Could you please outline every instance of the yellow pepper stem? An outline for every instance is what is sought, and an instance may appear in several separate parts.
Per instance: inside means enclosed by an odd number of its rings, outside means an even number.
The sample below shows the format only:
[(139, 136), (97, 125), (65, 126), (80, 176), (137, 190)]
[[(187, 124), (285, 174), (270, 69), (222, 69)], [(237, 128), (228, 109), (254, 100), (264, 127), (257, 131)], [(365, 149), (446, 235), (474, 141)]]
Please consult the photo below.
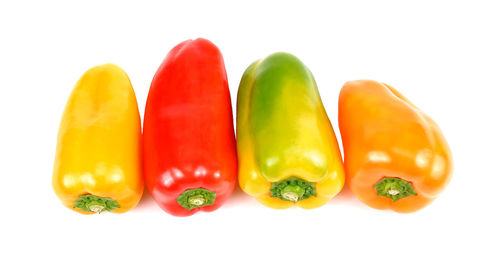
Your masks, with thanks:
[(81, 195), (75, 202), (75, 208), (79, 208), (87, 212), (102, 213), (100, 212), (107, 211), (111, 211), (114, 209), (119, 208), (119, 207), (118, 203), (114, 200), (109, 198), (105, 198), (92, 195), (88, 194), (90, 195)]
[(271, 193), (271, 197), (275, 197), (285, 201), (295, 202), (306, 199), (312, 196), (316, 196), (316, 189), (314, 184), (295, 177), (291, 177), (287, 179), (279, 182), (273, 183), (270, 191)]
[(303, 196), (305, 192), (304, 188), (303, 188), (299, 186), (295, 186), (289, 185), (290, 186), (286, 186), (281, 192), (281, 196), (286, 200), (293, 201), (291, 202), (296, 202)]

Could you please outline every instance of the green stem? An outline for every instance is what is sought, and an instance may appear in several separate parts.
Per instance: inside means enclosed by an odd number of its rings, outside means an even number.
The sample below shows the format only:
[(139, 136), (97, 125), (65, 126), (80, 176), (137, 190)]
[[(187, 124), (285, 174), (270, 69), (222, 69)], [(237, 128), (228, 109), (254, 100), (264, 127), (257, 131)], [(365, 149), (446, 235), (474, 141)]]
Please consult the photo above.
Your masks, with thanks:
[(176, 200), (180, 206), (184, 207), (185, 209), (190, 210), (194, 208), (203, 207), (209, 205), (213, 205), (216, 197), (216, 193), (212, 191), (207, 190), (203, 188), (197, 188), (195, 189), (189, 189), (185, 191), (181, 194), (179, 196)]
[(115, 209), (120, 207), (118, 203), (114, 200), (113, 199), (96, 196), (88, 194), (89, 195), (80, 195), (78, 199), (75, 202), (74, 208), (79, 208), (87, 212), (102, 213), (100, 212), (107, 211), (111, 211)]
[(206, 200), (204, 196), (202, 195), (196, 195), (188, 198), (188, 203), (195, 206), (200, 206), (204, 204), (205, 204)]
[(312, 196), (316, 196), (316, 191), (314, 183), (311, 183), (295, 177), (291, 177), (287, 179), (279, 182), (272, 183), (271, 191), (271, 197), (275, 197), (285, 201), (295, 202), (306, 199)]
[(377, 192), (377, 196), (383, 196), (389, 198), (394, 202), (412, 195), (417, 195), (413, 188), (412, 184), (409, 182), (398, 178), (390, 177), (385, 177), (373, 186)]

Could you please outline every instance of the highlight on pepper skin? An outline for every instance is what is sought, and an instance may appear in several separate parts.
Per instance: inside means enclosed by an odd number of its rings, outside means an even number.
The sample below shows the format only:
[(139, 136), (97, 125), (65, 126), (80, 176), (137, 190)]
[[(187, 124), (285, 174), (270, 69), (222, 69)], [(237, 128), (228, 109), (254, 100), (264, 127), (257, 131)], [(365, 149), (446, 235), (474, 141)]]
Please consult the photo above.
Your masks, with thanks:
[(321, 101), (313, 76), (307, 67), (296, 57), (287, 53), (275, 53), (250, 65), (244, 73), (239, 86), (237, 104), (237, 140), (239, 164), (239, 183), (242, 190), (266, 206), (278, 209), (284, 209), (296, 205), (303, 208), (314, 208), (322, 206), (342, 189), (344, 182), (344, 173), (338, 144), (330, 122)]
[(451, 179), (452, 173), (452, 158), (450, 150), (442, 132), (434, 121), (394, 88), (386, 84), (368, 80), (348, 81), (341, 90), (339, 100), (339, 124), (344, 150), (344, 163), (347, 177), (346, 182), (354, 194), (364, 203), (376, 209), (390, 209), (398, 212), (407, 213), (416, 211), (423, 208), (435, 199), (444, 189)]
[(142, 158), (140, 142), (142, 138), (140, 118), (135, 94), (127, 74), (118, 66), (111, 64), (105, 64), (90, 69), (79, 79), (68, 100), (60, 123), (53, 174), (53, 189), (66, 207), (83, 214), (92, 214), (107, 211), (118, 213), (126, 212), (136, 206), (142, 195), (144, 186), (142, 170)]

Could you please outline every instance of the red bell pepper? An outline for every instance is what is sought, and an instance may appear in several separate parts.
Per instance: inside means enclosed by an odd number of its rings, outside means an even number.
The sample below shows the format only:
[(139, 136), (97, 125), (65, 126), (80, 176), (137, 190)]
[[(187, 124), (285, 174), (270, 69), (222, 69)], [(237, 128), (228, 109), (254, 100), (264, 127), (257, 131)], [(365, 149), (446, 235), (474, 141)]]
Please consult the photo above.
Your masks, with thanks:
[(234, 188), (237, 175), (237, 156), (230, 96), (224, 63), (221, 53), (215, 45), (206, 39), (198, 39), (182, 42), (170, 51), (156, 73), (151, 84), (146, 106), (144, 120), (144, 169), (146, 184), (155, 201), (165, 211), (176, 216), (188, 216), (200, 211), (212, 211), (220, 207), (230, 196)]

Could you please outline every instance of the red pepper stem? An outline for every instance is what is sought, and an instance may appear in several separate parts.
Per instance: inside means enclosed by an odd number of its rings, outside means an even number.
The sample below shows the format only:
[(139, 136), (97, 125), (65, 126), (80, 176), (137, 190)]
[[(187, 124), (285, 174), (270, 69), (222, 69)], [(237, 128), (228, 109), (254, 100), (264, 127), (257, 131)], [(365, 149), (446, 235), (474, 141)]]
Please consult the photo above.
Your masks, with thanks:
[(180, 206), (188, 210), (195, 208), (202, 207), (214, 204), (215, 199), (216, 197), (216, 193), (203, 188), (197, 188), (195, 189), (190, 189), (186, 190), (181, 194), (179, 196), (176, 200)]
[(196, 195), (188, 198), (188, 203), (194, 206), (201, 206), (205, 204), (206, 202), (206, 200), (204, 196), (202, 195)]

